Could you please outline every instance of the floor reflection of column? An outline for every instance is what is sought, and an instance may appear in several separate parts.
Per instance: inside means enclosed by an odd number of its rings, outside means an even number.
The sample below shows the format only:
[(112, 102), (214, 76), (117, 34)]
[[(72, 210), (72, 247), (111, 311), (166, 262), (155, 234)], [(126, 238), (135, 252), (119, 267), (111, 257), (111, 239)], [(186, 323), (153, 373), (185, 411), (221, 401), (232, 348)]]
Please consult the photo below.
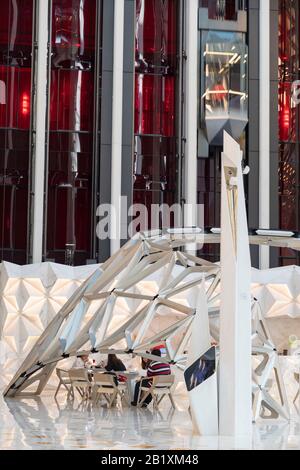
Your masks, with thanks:
[(30, 449), (63, 449), (60, 436), (57, 432), (54, 421), (50, 416), (47, 408), (40, 397), (25, 399), (7, 399), (5, 403), (17, 424), (23, 438), (22, 440)]

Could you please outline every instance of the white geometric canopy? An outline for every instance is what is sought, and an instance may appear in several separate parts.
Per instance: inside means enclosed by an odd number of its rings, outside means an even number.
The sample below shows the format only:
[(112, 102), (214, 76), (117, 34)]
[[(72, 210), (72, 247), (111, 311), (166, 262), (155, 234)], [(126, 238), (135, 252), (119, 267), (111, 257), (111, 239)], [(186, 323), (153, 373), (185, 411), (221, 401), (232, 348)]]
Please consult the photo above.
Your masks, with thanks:
[(73, 295), (46, 329), (17, 373), (5, 392), (8, 396), (15, 396), (34, 383), (39, 384), (36, 391), (37, 395), (42, 391), (55, 367), (60, 360), (80, 354), (97, 352), (135, 355), (151, 358), (149, 352), (152, 346), (163, 343), (167, 352), (166, 360), (172, 364), (179, 364), (186, 359), (187, 344), (190, 338), (192, 322), (196, 311), (197, 292), (204, 278), (208, 283), (208, 299), (212, 298), (219, 281), (219, 267), (180, 250), (186, 245), (199, 240), (192, 229), (190, 234), (177, 236), (167, 233), (141, 234), (132, 239), (115, 255), (93, 273)]
[[(7, 388), (5, 394), (10, 397), (24, 394), (24, 390), (33, 384), (37, 384), (36, 394), (40, 394), (50, 377), (58, 362), (66, 358), (80, 354), (101, 352), (134, 355), (151, 358), (149, 352), (153, 346), (164, 343), (167, 353), (166, 361), (184, 368), (196, 309), (202, 306), (197, 304), (199, 292), (205, 280), (211, 335), (214, 340), (219, 341), (219, 311), (220, 267), (179, 250), (197, 239), (197, 235), (175, 237), (167, 233), (153, 236), (149, 234), (141, 234), (132, 240), (105, 264), (98, 268), (76, 291), (65, 304), (46, 329)], [(261, 318), (253, 308), (253, 352), (257, 358), (257, 346), (264, 354), (272, 353), (274, 368), (269, 366), (262, 376), (270, 378), (276, 364), (277, 353), (269, 338), (257, 332), (268, 331)], [(277, 403), (276, 410), (283, 416), (287, 416), (286, 404)], [(253, 391), (255, 396), (255, 378), (254, 374)], [(259, 411), (265, 402), (261, 399)], [(279, 384), (282, 390), (283, 384), (281, 379)], [(202, 309), (207, 309), (207, 305), (203, 305)], [(281, 377), (279, 368), (277, 377)]]

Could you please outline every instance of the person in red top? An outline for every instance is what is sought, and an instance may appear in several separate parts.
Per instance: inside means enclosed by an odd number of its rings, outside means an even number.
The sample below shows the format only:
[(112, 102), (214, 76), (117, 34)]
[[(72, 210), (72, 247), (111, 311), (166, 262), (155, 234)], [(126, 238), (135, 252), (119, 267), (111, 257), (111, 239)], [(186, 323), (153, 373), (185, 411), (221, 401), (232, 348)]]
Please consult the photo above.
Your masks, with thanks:
[[(133, 406), (137, 406), (137, 403), (139, 395), (140, 387), (145, 386), (150, 387), (152, 383), (152, 378), (156, 376), (165, 375), (171, 375), (171, 369), (169, 364), (162, 362), (158, 360), (156, 361), (152, 361), (148, 364), (147, 371), (147, 378), (141, 380), (136, 383), (135, 389), (134, 400), (131, 404)], [(159, 349), (155, 349), (150, 353), (154, 356), (161, 357), (161, 352)], [(153, 401), (150, 395), (145, 401), (143, 405), (145, 407)]]

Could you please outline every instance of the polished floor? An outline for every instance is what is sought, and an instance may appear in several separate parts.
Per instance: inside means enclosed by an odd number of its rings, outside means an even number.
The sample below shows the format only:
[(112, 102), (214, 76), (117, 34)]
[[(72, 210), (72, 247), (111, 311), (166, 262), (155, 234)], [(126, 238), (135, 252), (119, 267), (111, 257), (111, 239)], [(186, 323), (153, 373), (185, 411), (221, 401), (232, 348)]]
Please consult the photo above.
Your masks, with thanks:
[(293, 417), (291, 423), (277, 422), (260, 423), (254, 426), (253, 439), (249, 442), (235, 441), (229, 438), (208, 438), (193, 436), (192, 426), (187, 409), (187, 403), (185, 399), (179, 396), (176, 400), (177, 407), (175, 411), (171, 409), (167, 400), (162, 406), (160, 413), (150, 410), (139, 410), (119, 407), (109, 410), (105, 407), (88, 405), (77, 402), (67, 402), (65, 393), (61, 393), (55, 402), (52, 391), (48, 390), (41, 398), (31, 399), (0, 399), (0, 449), (68, 449), (137, 450), (141, 449), (156, 450), (174, 450), (245, 449), (251, 448), (261, 450), (267, 449), (280, 450), (300, 450), (300, 419), (296, 409), (293, 410)]

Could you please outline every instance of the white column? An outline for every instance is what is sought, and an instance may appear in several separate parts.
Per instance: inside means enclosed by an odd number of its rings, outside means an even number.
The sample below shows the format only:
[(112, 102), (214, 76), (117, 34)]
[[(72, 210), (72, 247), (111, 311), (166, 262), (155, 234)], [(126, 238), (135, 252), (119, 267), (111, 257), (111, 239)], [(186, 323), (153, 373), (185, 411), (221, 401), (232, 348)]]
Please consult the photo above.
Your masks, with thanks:
[(186, 99), (186, 138), (185, 165), (185, 197), (186, 203), (191, 206), (185, 211), (184, 220), (185, 226), (192, 226), (197, 224), (196, 210), (197, 198), (197, 139), (198, 117), (198, 25), (198, 0), (188, 0), (186, 3), (186, 51), (187, 55), (186, 72), (186, 89), (185, 93)]
[(220, 416), (220, 435), (225, 436), (233, 436), (236, 440), (235, 445), (247, 448), (251, 446), (252, 422), (252, 379), (251, 356), (251, 264), (243, 177), (242, 170), (242, 159), (243, 155), (238, 144), (225, 132), (224, 151), (222, 155), (221, 232), (221, 299), (220, 322), (220, 386), (219, 390)]
[(114, 50), (113, 73), (113, 100), (112, 123), (112, 162), (111, 185), (111, 203), (113, 208), (111, 220), (111, 255), (120, 249), (121, 219), (121, 192), (122, 170), (122, 133), (123, 111), (123, 72), (124, 50), (124, 0), (115, 0), (114, 23)]
[(33, 229), (33, 262), (38, 263), (42, 261), (43, 241), (44, 209), (45, 170), (45, 166), (46, 156), (45, 152), (46, 130), (47, 94), (47, 86), (48, 36), (48, 1), (42, 0), (37, 1), (37, 18), (38, 40), (37, 65), (36, 99), (35, 103), (36, 129), (36, 137), (34, 153), (34, 190)]
[[(259, 218), (260, 228), (270, 228), (270, 0), (260, 0), (260, 37), (259, 41), (260, 67), (260, 107), (259, 124), (260, 128), (259, 137), (260, 141), (259, 148)], [(270, 265), (270, 251), (269, 247), (260, 247), (260, 269), (268, 269)]]

